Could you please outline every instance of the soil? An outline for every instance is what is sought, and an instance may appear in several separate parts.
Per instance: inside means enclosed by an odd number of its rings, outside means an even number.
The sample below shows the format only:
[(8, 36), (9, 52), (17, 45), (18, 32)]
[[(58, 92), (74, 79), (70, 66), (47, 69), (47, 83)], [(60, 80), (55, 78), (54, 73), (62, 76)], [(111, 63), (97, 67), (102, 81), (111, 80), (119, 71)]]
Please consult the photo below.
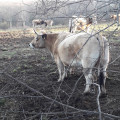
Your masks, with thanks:
[[(46, 49), (36, 50), (29, 48), (28, 44), (34, 37), (27, 37), (23, 36), (20, 38), (0, 38), (0, 97), (0, 119), (9, 120), (68, 120), (99, 120), (98, 114), (94, 114), (77, 112), (78, 109), (82, 110), (93, 111), (97, 111), (98, 113), (98, 108), (96, 100), (97, 94), (97, 87), (93, 87), (93, 95), (84, 95), (83, 93), (85, 86), (85, 79), (82, 73), (78, 68), (72, 76), (68, 72), (68, 76), (63, 82), (59, 83), (57, 81), (58, 77), (58, 73), (56, 65), (53, 59), (50, 54)], [(120, 59), (116, 59), (120, 54), (120, 43), (116, 42), (110, 42), (111, 61), (107, 70), (108, 76), (106, 83), (107, 95), (106, 97), (100, 99), (101, 112), (112, 114), (120, 117), (120, 71), (119, 73), (120, 67)], [(111, 120), (111, 118), (105, 118), (104, 116), (104, 120)], [(70, 107), (66, 107), (67, 104)], [(75, 89), (73, 93), (74, 87)], [(54, 101), (50, 100), (53, 99)]]

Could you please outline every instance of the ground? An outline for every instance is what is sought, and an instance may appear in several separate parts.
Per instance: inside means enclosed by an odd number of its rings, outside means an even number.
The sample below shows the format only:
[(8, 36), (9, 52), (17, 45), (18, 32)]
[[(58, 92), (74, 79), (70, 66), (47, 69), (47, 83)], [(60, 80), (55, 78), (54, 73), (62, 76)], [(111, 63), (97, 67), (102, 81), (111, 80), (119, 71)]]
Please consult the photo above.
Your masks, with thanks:
[[(74, 112), (78, 109), (83, 110), (98, 111), (98, 108), (96, 100), (97, 94), (97, 88), (93, 87), (94, 95), (84, 95), (83, 93), (85, 86), (85, 80), (82, 74), (81, 70), (76, 70), (74, 75), (68, 74), (68, 77), (61, 83), (57, 82), (58, 77), (58, 73), (56, 65), (53, 59), (47, 51), (46, 49), (36, 50), (30, 49), (28, 45), (33, 38), (33, 36), (28, 36), (30, 37), (24, 35), (19, 37), (14, 37), (14, 35), (11, 37), (7, 37), (3, 35), (0, 39), (0, 98), (0, 119), (7, 120), (40, 120), (38, 119), (45, 120), (98, 120), (98, 114), (89, 114), (78, 112)], [(119, 73), (120, 67), (120, 61), (119, 57), (120, 49), (120, 42), (114, 42), (113, 39), (110, 43), (110, 63), (107, 71), (108, 75), (106, 86), (108, 96), (100, 99), (101, 112), (112, 114), (120, 117), (120, 71)], [(104, 118), (104, 120), (110, 120), (110, 118)], [(71, 105), (74, 108), (70, 108)], [(81, 75), (83, 77), (80, 79)], [(75, 89), (73, 93), (74, 87)], [(70, 106), (68, 107), (64, 105)]]

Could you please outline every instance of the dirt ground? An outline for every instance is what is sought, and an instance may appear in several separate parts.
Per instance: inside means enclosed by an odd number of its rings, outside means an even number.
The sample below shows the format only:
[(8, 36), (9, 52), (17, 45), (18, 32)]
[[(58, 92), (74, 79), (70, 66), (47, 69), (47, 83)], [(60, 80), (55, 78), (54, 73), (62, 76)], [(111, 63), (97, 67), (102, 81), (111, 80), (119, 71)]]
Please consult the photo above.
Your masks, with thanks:
[[(98, 120), (98, 114), (89, 114), (77, 112), (76, 113), (77, 109), (84, 110), (94, 111), (98, 111), (96, 100), (97, 95), (97, 88), (93, 86), (93, 91), (96, 91), (93, 95), (87, 95), (89, 96), (82, 95), (85, 87), (85, 80), (80, 70), (76, 70), (76, 73), (73, 75), (68, 74), (68, 77), (61, 83), (57, 82), (58, 77), (58, 73), (56, 65), (53, 60), (49, 53), (45, 49), (39, 50), (34, 50), (29, 48), (28, 44), (34, 37), (27, 37), (23, 36), (20, 38), (0, 38), (0, 119), (3, 120), (62, 120)], [(102, 112), (112, 114), (120, 117), (120, 59), (115, 60), (120, 54), (120, 42), (110, 42), (111, 61), (108, 68), (107, 73), (108, 71), (108, 76), (106, 84), (107, 93), (107, 97), (100, 99), (100, 103)], [(118, 119), (104, 118), (104, 120), (116, 120)], [(66, 107), (65, 105), (71, 106), (75, 108)], [(74, 88), (76, 88), (73, 94), (72, 92)], [(61, 104), (57, 103), (56, 101), (60, 102)], [(79, 81), (79, 79), (82, 76), (82, 77)], [(75, 87), (75, 84), (78, 86)], [(50, 100), (53, 99), (54, 101)]]

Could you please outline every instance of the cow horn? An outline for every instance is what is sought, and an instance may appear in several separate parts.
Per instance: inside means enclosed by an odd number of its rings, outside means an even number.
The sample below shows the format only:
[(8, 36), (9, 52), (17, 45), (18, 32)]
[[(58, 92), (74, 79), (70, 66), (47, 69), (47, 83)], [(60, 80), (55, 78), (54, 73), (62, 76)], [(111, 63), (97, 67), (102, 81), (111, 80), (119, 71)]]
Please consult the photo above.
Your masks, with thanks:
[(33, 29), (36, 35), (37, 34), (38, 36), (38, 33), (34, 30), (36, 29)]

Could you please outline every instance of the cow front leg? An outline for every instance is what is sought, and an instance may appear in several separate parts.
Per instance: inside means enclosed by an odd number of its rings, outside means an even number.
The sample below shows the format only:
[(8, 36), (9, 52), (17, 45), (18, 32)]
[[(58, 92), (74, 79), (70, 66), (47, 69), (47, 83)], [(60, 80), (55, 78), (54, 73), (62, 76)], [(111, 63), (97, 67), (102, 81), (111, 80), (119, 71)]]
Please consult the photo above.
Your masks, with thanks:
[(63, 81), (65, 77), (66, 73), (66, 72), (65, 68), (63, 64), (59, 58), (58, 58), (55, 60), (58, 68), (59, 76), (58, 82)]
[(62, 65), (63, 69), (61, 79), (62, 82), (66, 76), (67, 78), (67, 75), (66, 70), (64, 65), (62, 63), (63, 67)]
[(62, 65), (59, 69), (58, 67), (59, 73), (59, 77), (58, 82), (65, 80), (64, 79), (67, 75), (65, 67), (63, 65), (62, 63)]
[(59, 65), (58, 66), (59, 77), (58, 82), (62, 81), (62, 71)]

